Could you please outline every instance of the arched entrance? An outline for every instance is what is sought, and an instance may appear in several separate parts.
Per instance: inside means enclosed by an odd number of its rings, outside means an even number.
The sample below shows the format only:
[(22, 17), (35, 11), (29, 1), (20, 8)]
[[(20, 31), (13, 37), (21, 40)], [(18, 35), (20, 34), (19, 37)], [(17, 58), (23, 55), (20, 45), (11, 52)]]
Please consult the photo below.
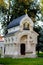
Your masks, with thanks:
[(20, 51), (21, 55), (25, 55), (25, 44), (21, 44), (20, 47)]
[(20, 53), (21, 55), (25, 55), (26, 49), (27, 37), (27, 35), (23, 35), (22, 37), (21, 35), (20, 42)]

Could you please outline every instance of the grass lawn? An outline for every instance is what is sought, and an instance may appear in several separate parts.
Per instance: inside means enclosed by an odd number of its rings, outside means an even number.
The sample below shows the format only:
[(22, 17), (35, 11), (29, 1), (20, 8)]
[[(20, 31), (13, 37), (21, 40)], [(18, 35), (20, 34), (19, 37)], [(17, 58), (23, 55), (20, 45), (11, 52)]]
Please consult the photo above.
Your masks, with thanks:
[(43, 57), (43, 52), (39, 51), (39, 55), (37, 51), (36, 53), (38, 57)]
[(43, 52), (39, 52), (39, 55), (37, 54), (39, 57), (43, 57)]
[(43, 65), (43, 58), (21, 58), (17, 59), (7, 58), (0, 58), (0, 64), (9, 65)]

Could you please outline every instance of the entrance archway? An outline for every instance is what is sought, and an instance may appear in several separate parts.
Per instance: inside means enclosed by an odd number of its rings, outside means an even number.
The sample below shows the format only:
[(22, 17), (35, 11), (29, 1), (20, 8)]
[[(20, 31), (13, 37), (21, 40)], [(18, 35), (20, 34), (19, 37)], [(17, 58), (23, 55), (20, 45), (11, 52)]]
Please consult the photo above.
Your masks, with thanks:
[(23, 35), (22, 37), (21, 35), (20, 42), (20, 53), (21, 55), (25, 55), (26, 47), (27, 39), (27, 35)]
[(25, 55), (25, 44), (21, 44), (20, 47), (20, 51), (21, 55)]

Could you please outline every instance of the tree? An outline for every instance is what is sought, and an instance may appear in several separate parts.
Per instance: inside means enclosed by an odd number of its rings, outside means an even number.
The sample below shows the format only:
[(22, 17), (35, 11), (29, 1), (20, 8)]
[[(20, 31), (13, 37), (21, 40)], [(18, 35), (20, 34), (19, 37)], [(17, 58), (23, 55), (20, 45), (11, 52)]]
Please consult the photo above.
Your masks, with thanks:
[(38, 42), (36, 46), (36, 50), (38, 51), (38, 55), (39, 55), (39, 51), (42, 51), (43, 53), (43, 27), (42, 27), (38, 25), (34, 27), (34, 29), (39, 35), (37, 38), (37, 42)]
[(3, 6), (5, 8), (9, 5), (3, 1), (5, 0), (0, 0), (0, 6)]
[(33, 22), (37, 21), (35, 19), (36, 16), (39, 16), (35, 14), (39, 11), (39, 3), (38, 5), (37, 0), (9, 0), (9, 1), (8, 4), (9, 2), (9, 7), (7, 8), (2, 8), (2, 11), (4, 15), (4, 20), (2, 24), (4, 25), (2, 25), (4, 29), (5, 27), (7, 30), (7, 26), (13, 19), (18, 17), (24, 14), (25, 14), (25, 10), (27, 9), (27, 11), (28, 15), (32, 18)]
[[(37, 0), (15, 0), (15, 3), (13, 7), (12, 15), (12, 19), (16, 18), (24, 14), (25, 14), (25, 10), (27, 9), (28, 16), (29, 15), (32, 19), (34, 22), (35, 20), (35, 19), (37, 11), (39, 11), (39, 6), (37, 2)], [(36, 5), (36, 3), (37, 3), (37, 4)], [(14, 15), (15, 15), (15, 16), (14, 17)]]
[(41, 31), (40, 29), (39, 36), (39, 51), (42, 51), (43, 53), (43, 28)]
[(40, 7), (42, 15), (43, 15), (43, 0), (40, 0)]
[(2, 0), (0, 0), (0, 5), (3, 6), (4, 6), (4, 1)]

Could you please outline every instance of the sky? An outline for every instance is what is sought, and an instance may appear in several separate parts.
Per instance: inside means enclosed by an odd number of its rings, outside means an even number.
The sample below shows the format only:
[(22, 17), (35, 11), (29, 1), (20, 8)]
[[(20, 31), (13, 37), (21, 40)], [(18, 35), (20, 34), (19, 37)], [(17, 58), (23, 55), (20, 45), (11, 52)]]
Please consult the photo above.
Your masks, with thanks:
[(7, 5), (8, 3), (8, 1), (10, 0), (4, 0)]
[(0, 23), (0, 35), (3, 35), (3, 30), (1, 26), (1, 21)]
[(1, 21), (0, 23), (0, 30), (1, 28)]
[(9, 0), (4, 0), (7, 5), (7, 8), (9, 8), (9, 2), (8, 4)]
[(1, 31), (1, 21), (0, 24), (0, 34), (2, 34)]

